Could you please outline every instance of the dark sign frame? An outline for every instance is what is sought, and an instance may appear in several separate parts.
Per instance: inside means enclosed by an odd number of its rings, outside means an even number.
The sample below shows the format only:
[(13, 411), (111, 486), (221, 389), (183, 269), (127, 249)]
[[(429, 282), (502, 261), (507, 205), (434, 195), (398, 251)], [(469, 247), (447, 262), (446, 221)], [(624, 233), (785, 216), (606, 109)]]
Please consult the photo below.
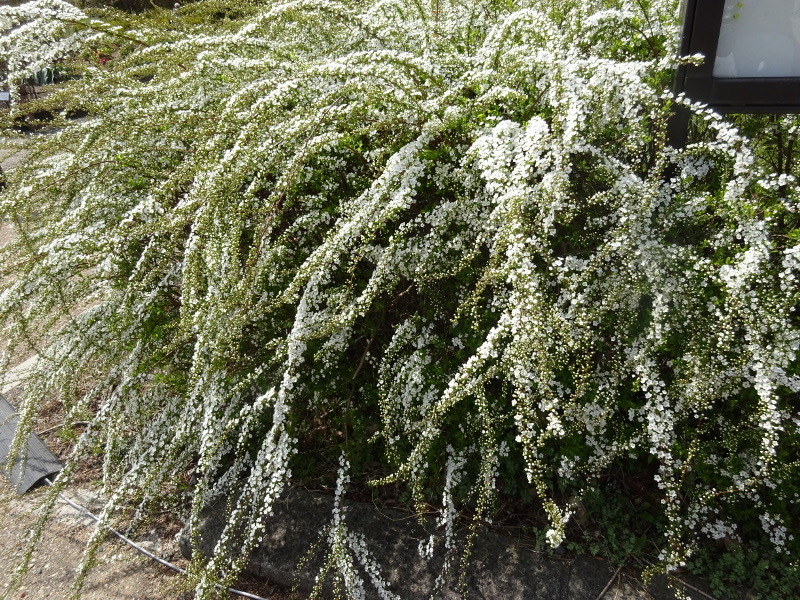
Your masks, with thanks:
[(720, 33), (725, 0), (686, 0), (684, 7), (683, 30), (680, 49), (680, 56), (702, 54), (705, 58), (701, 66), (683, 65), (677, 70), (674, 88), (677, 94), (683, 92), (690, 100), (706, 103), (720, 113), (800, 113), (800, 78), (789, 77), (769, 78), (717, 78), (713, 76), (714, 65)]

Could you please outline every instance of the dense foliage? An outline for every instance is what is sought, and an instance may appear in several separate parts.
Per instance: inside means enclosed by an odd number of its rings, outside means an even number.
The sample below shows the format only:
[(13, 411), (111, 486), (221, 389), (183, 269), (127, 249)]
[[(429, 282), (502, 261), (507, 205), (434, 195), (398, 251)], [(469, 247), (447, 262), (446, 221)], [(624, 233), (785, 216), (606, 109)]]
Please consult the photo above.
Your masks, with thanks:
[[(34, 109), (51, 114), (51, 134), (31, 141), (35, 159), (9, 175), (0, 208), (21, 236), (0, 251), (0, 317), (12, 357), (34, 348), (41, 356), (20, 411), (28, 427), (44, 399), (57, 395), (70, 416), (93, 416), (58, 484), (65, 485), (79, 460), (95, 451), (104, 456), (105, 520), (126, 506), (143, 510), (174, 493), (192, 471), (189, 519), (220, 497), (230, 498), (230, 523), (209, 563), (195, 565), (199, 598), (212, 596), (214, 580), (231, 580), (243, 562), (229, 558), (256, 545), (271, 507), (295, 473), (306, 478), (321, 464), (340, 464), (338, 487), (369, 477), (379, 490), (392, 483), (417, 503), (439, 503), (442, 534), (419, 550), (458, 556), (453, 536), (461, 508), (470, 507), (473, 523), (495, 514), (498, 499), (530, 505), (546, 515), (545, 540), (561, 545), (574, 516), (608, 505), (611, 472), (635, 474), (643, 484), (626, 492), (648, 508), (660, 568), (671, 570), (719, 543), (766, 548), (782, 586), (797, 579), (800, 422), (798, 356), (798, 199), (789, 143), (798, 133), (794, 118), (764, 119), (761, 145), (750, 145), (729, 122), (696, 105), (693, 144), (675, 150), (665, 140), (666, 119), (684, 99), (669, 95), (679, 9), (675, 0), (431, 0), (244, 2), (209, 1), (140, 17), (84, 12), (60, 0), (36, 0), (18, 8), (0, 8), (1, 49), (12, 85), (39, 69), (61, 63), (77, 75), (34, 105), (14, 104), (6, 121), (8, 131)], [(363, 587), (365, 554), (348, 541), (345, 518), (336, 514), (329, 537), (332, 564), (354, 598)]]

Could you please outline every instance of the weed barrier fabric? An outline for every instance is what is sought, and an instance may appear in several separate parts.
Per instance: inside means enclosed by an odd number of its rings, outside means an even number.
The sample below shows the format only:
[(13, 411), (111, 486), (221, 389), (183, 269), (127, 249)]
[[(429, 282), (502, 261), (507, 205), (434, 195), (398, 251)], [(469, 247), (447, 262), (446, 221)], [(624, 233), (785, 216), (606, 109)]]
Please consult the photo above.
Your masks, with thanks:
[(7, 463), (10, 449), (19, 420), (14, 407), (0, 394), (0, 472), (9, 478), (17, 493), (21, 495), (33, 488), (43, 484), (46, 477), (51, 477), (60, 472), (63, 466), (49, 450), (39, 437), (32, 433), (28, 435), (27, 446), (27, 455), (24, 464), (18, 459), (10, 469)]

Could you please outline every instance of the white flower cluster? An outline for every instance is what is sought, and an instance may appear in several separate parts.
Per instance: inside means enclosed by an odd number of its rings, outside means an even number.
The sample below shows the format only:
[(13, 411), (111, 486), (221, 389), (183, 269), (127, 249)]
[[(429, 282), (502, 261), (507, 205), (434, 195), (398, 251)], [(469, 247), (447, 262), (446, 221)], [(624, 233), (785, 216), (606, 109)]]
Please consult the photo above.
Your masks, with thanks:
[(320, 572), (316, 578), (316, 584), (311, 596), (315, 598), (321, 593), (329, 571), (334, 572), (334, 590), (340, 591), (338, 586), (343, 584), (346, 597), (356, 600), (362, 600), (367, 597), (361, 570), (367, 575), (381, 600), (399, 600), (399, 596), (391, 592), (380, 573), (380, 567), (370, 555), (364, 536), (350, 532), (345, 522), (346, 508), (343, 497), (350, 479), (348, 473), (350, 465), (342, 454), (337, 477), (332, 523), (329, 525), (327, 537), (328, 546), (328, 554)]
[(780, 551), (788, 553), (786, 546), (786, 542), (794, 539), (793, 534), (787, 532), (787, 528), (783, 522), (782, 518), (766, 513), (759, 517), (764, 530), (769, 536), (770, 540), (776, 547)]
[[(493, 499), (517, 485), (531, 490), (550, 522), (546, 536), (552, 546), (563, 542), (576, 500), (621, 460), (657, 463), (651, 487), (669, 524), (663, 543), (663, 566), (678, 566), (695, 549), (695, 537), (746, 531), (737, 502), (757, 504), (766, 532), (778, 547), (794, 548), (787, 507), (797, 490), (800, 262), (796, 223), (796, 173), (772, 173), (735, 127), (707, 108), (661, 88), (674, 65), (678, 7), (674, 0), (467, 1), (293, 2), (232, 2), (237, 19), (215, 19), (219, 0), (189, 4), (173, 17), (181, 27), (159, 28), (159, 14), (131, 18), (131, 28), (115, 29), (58, 0), (36, 0), (20, 7), (0, 7), (0, 52), (12, 79), (62, 57), (84, 73), (37, 104), (54, 113), (55, 133), (31, 139), (31, 161), (8, 176), (0, 213), (17, 224), (21, 237), (0, 249), (0, 321), (10, 357), (34, 347), (43, 356), (20, 410), (24, 432), (46, 398), (56, 396), (73, 416), (92, 414), (91, 425), (75, 446), (74, 461), (103, 447), (105, 488), (113, 492), (103, 519), (134, 499), (142, 510), (175, 491), (175, 483), (192, 471), (190, 524), (215, 500), (228, 498), (229, 523), (212, 558), (197, 566), (198, 598), (211, 597), (215, 582), (233, 578), (256, 543), (297, 462), (336, 446), (360, 456), (383, 452), (380, 482), (407, 484), (416, 502), (441, 502), (442, 542), (421, 544), (423, 554), (454, 548), (462, 500), (470, 501), (478, 518), (490, 518)], [(343, 462), (337, 486), (337, 511), (327, 537), (329, 564), (353, 598), (365, 593), (364, 573), (384, 597), (391, 597), (362, 540), (346, 529), (342, 498), (349, 479)], [(684, 150), (668, 146), (663, 127), (676, 103), (690, 108), (702, 135)], [(102, 65), (91, 58), (110, 45), (118, 50)], [(66, 117), (80, 108), (91, 116), (76, 122)], [(794, 120), (774, 124), (795, 136)], [(520, 482), (499, 477), (513, 466)]]
[[(79, 45), (88, 41), (92, 35), (91, 29), (80, 28), (76, 30), (75, 25), (83, 23), (87, 25), (94, 24), (84, 13), (64, 0), (39, 0), (35, 2), (26, 3), (15, 9), (0, 11), (0, 54), (5, 60), (4, 86), (10, 90), (12, 102), (19, 101), (19, 85), (27, 78), (41, 69), (46, 68), (63, 59)], [(105, 26), (104, 22), (95, 25)]]

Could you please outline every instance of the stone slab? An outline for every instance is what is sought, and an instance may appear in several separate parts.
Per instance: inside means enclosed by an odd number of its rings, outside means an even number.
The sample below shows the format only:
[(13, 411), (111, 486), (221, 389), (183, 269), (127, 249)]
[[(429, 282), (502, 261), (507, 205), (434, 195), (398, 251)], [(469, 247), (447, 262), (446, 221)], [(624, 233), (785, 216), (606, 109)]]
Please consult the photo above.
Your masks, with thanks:
[[(638, 580), (625, 577), (606, 562), (589, 557), (566, 559), (535, 552), (521, 547), (508, 537), (492, 531), (481, 531), (477, 536), (466, 578), (467, 597), (474, 600), (518, 599), (527, 600), (676, 600), (676, 596), (664, 585), (652, 585), (647, 591)], [(346, 503), (345, 521), (349, 532), (362, 536), (372, 557), (381, 569), (381, 576), (393, 594), (404, 600), (435, 598), (452, 599), (463, 597), (458, 591), (456, 575), (448, 577), (437, 588), (437, 579), (443, 564), (442, 548), (437, 548), (433, 559), (422, 558), (418, 550), (420, 542), (428, 539), (435, 523), (428, 521), (424, 527), (412, 516), (396, 510), (380, 510), (371, 504)], [(321, 539), (321, 533), (332, 518), (333, 496), (292, 488), (277, 503), (262, 542), (252, 556), (245, 570), (249, 574), (307, 593), (312, 589), (324, 559), (325, 540)], [(203, 512), (199, 527), (200, 549), (204, 556), (210, 556), (226, 522), (225, 503), (221, 501), (217, 506)], [(190, 533), (185, 527), (179, 536), (180, 551), (189, 559), (193, 552)], [(369, 578), (362, 572), (367, 599), (380, 598), (375, 588), (368, 584)], [(462, 532), (455, 545), (454, 564), (458, 566), (464, 541)], [(308, 551), (318, 541), (317, 553)], [(296, 566), (306, 557), (302, 569)]]

